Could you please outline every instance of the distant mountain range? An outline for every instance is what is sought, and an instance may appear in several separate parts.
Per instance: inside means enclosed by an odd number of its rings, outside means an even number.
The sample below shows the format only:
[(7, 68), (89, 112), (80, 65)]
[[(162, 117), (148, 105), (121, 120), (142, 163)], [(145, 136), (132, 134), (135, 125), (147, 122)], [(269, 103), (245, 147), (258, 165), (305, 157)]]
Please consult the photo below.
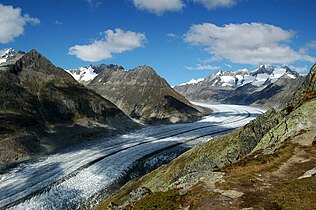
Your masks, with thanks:
[(298, 78), (300, 76), (297, 72), (293, 71), (287, 66), (283, 67), (279, 67), (264, 65), (262, 65), (257, 68), (258, 69), (252, 70), (245, 69), (233, 71), (219, 71), (205, 78), (201, 78), (196, 80), (192, 79), (187, 83), (180, 84), (179, 86), (182, 86), (190, 84), (196, 84), (200, 82), (206, 82), (210, 84), (214, 87), (214, 86), (219, 87), (217, 86), (226, 87), (239, 87), (247, 84), (251, 84), (258, 87), (268, 84), (273, 83), (282, 77), (286, 77), (294, 79)]
[(257, 69), (253, 70), (244, 69), (235, 71), (219, 71), (205, 78), (201, 78), (197, 80), (192, 80), (187, 83), (183, 83), (173, 88), (192, 101), (214, 102), (219, 103), (225, 103), (249, 105), (254, 104), (266, 107), (272, 106), (273, 107), (279, 109), (285, 105), (292, 93), (294, 93), (303, 81), (303, 78), (296, 72), (287, 67), (280, 67), (261, 65)]
[(190, 103), (187, 99), (170, 87), (166, 80), (162, 78), (149, 66), (141, 66), (131, 70), (126, 71), (123, 67), (115, 65), (107, 65), (103, 64), (98, 66), (90, 66), (73, 69), (68, 71), (76, 80), (86, 85), (100, 94), (115, 104), (128, 115), (133, 118), (138, 119), (142, 122), (151, 124), (185, 122), (193, 121), (199, 119), (203, 114), (209, 112)]

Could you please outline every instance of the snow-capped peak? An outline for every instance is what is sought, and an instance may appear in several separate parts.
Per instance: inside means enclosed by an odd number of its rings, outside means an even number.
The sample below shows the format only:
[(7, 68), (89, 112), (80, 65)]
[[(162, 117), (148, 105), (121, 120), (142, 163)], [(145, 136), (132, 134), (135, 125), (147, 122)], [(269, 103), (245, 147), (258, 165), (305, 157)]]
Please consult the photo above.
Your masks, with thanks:
[(6, 58), (7, 59), (14, 56), (16, 53), (14, 49), (12, 48), (10, 48), (6, 50), (1, 56), (2, 58)]
[(258, 87), (268, 84), (276, 82), (280, 78), (286, 76), (292, 79), (299, 77), (299, 74), (293, 71), (286, 66), (284, 67), (279, 67), (267, 65), (261, 65), (254, 70), (242, 69), (235, 71), (219, 71), (209, 76), (204, 79), (202, 78), (198, 81), (193, 79), (186, 83), (179, 84), (179, 86), (190, 84), (194, 84), (204, 80), (211, 86), (220, 86), (224, 87), (226, 86), (233, 87), (237, 87), (245, 85), (250, 83), (251, 84)]
[(190, 84), (194, 84), (198, 83), (202, 81), (204, 81), (205, 78), (201, 78), (197, 79), (192, 79), (188, 82), (180, 84), (179, 86), (182, 86)]
[(93, 68), (90, 66), (86, 67), (81, 67), (77, 69), (74, 69), (68, 70), (68, 74), (69, 72), (77, 81), (82, 82), (87, 82), (93, 80), (98, 74), (95, 73)]
[(215, 76), (220, 76), (222, 73), (221, 69), (220, 72), (219, 70), (216, 74), (215, 72)]
[[(67, 72), (73, 76), (77, 81), (84, 84), (88, 84), (90, 82), (101, 73), (105, 71), (122, 71), (125, 69), (121, 66), (120, 66), (112, 64), (102, 64), (98, 65), (91, 65), (75, 69), (67, 70), (65, 71)], [(99, 83), (101, 81), (100, 79)]]
[(0, 64), (3, 63), (5, 63), (9, 58), (14, 57), (16, 53), (14, 49), (12, 48), (8, 48), (10, 49), (7, 49), (3, 52), (2, 52), (0, 60)]

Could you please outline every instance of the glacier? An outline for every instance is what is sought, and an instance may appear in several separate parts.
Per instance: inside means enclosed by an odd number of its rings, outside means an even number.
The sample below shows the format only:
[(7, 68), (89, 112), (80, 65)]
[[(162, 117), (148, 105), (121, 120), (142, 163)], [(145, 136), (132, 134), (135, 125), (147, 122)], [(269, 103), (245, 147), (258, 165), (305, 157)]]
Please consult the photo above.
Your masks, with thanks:
[(214, 110), (214, 114), (205, 117), (200, 121), (191, 123), (167, 125), (153, 126), (146, 127), (129, 133), (97, 140), (67, 148), (57, 152), (35, 160), (26, 162), (21, 164), (4, 174), (0, 175), (0, 208), (19, 209), (77, 209), (85, 205), (93, 205), (98, 202), (97, 197), (102, 193), (111, 193), (111, 186), (127, 174), (137, 160), (161, 150), (164, 152), (162, 156), (149, 158), (146, 164), (151, 165), (156, 164), (165, 159), (170, 160), (176, 157), (172, 150), (168, 151), (163, 150), (166, 148), (175, 148), (179, 145), (184, 145), (189, 148), (207, 141), (219, 135), (237, 128), (247, 123), (265, 111), (259, 108), (233, 105), (215, 105), (195, 103)]

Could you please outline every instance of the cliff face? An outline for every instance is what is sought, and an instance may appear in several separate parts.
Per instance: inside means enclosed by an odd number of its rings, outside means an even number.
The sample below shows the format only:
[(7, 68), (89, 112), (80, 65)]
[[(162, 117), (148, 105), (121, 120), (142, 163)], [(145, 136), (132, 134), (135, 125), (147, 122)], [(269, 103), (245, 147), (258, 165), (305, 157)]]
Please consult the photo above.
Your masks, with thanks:
[(187, 122), (196, 120), (200, 118), (205, 110), (197, 108), (181, 95), (170, 87), (168, 83), (162, 78), (151, 68), (147, 66), (142, 66), (126, 72), (122, 67), (117, 66), (114, 69), (112, 64), (109, 68), (105, 65), (98, 67), (102, 70), (97, 69), (98, 74), (88, 85), (88, 87), (94, 90), (115, 104), (128, 115), (149, 124), (166, 123)]
[[(278, 112), (272, 109), (238, 130), (230, 134), (216, 138), (183, 154), (170, 163), (161, 167), (138, 180), (123, 187), (121, 191), (103, 202), (103, 206), (116, 203), (123, 206), (130, 201), (127, 207), (140, 208), (149, 208), (153, 206), (165, 208), (169, 201), (174, 201), (175, 205), (189, 208), (214, 209), (241, 209), (245, 208), (260, 209), (296, 209), (300, 208), (309, 209), (315, 209), (314, 190), (316, 183), (315, 175), (316, 153), (315, 141), (316, 131), (316, 97), (315, 93), (316, 83), (316, 65), (314, 65), (303, 83), (285, 108)], [(145, 187), (151, 193), (139, 197), (139, 201), (132, 201), (130, 195)], [(167, 202), (158, 202), (163, 198)]]
[(86, 88), (73, 79), (70, 75), (60, 68), (56, 67), (47, 59), (35, 50), (33, 50), (28, 53), (18, 55), (4, 63), (0, 64), (0, 162), (7, 164), (31, 158), (34, 155), (53, 151), (57, 148), (89, 139), (89, 135), (94, 136), (94, 134), (103, 135), (131, 128), (138, 126), (118, 108), (112, 103), (93, 91)]
[(292, 99), (289, 103), (288, 107), (292, 109), (293, 108), (294, 109), (298, 107), (305, 102), (315, 98), (316, 96), (316, 64), (314, 64), (314, 65), (311, 69), (310, 73), (307, 76), (305, 80), (298, 90), (294, 95)]

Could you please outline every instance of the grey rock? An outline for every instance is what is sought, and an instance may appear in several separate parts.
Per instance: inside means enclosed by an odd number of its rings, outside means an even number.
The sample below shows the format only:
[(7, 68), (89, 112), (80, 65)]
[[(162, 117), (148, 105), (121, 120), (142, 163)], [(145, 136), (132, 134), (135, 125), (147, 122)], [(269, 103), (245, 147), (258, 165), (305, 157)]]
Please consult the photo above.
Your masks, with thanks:
[(112, 202), (108, 205), (107, 209), (110, 210), (118, 210), (119, 208), (119, 207), (116, 203)]
[(139, 200), (143, 198), (144, 196), (149, 195), (152, 193), (151, 190), (145, 187), (140, 187), (134, 190), (130, 193), (130, 203), (134, 203)]

